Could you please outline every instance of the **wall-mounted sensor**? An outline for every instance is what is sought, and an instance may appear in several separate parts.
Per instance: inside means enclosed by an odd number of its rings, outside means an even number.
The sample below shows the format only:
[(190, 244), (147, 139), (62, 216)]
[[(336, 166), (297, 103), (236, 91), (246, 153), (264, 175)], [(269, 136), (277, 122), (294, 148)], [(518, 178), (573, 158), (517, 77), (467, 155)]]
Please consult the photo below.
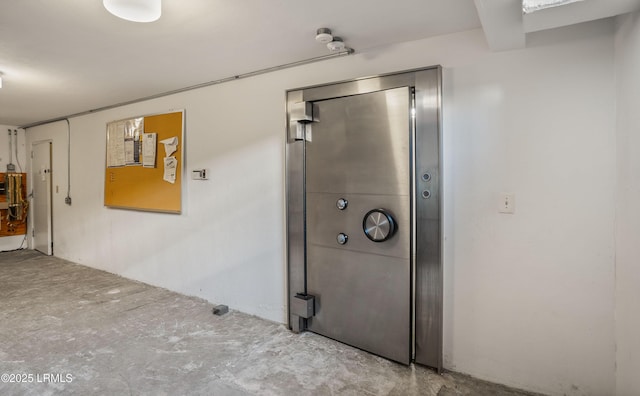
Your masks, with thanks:
[(208, 174), (209, 172), (205, 169), (195, 169), (193, 170), (192, 171), (192, 180), (208, 180)]
[(333, 39), (333, 37), (330, 29), (326, 28), (319, 28), (317, 31), (316, 37), (315, 38), (317, 42), (325, 44), (331, 42)]

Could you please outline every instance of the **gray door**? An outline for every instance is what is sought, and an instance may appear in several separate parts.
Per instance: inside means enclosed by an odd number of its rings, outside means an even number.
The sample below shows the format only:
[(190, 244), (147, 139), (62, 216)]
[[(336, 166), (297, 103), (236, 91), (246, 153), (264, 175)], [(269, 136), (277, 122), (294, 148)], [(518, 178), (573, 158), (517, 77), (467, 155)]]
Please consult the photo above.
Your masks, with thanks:
[(53, 255), (52, 236), (52, 197), (51, 174), (51, 141), (45, 141), (32, 144), (32, 160), (31, 167), (32, 175), (33, 197), (32, 203), (33, 207), (33, 219), (32, 223), (33, 237), (33, 248), (48, 255)]
[(411, 157), (410, 88), (397, 88), (389, 90), (315, 102), (312, 140), (306, 143), (306, 211), (307, 291), (316, 298), (316, 314), (307, 322), (309, 330), (402, 363), (409, 364), (411, 357)]

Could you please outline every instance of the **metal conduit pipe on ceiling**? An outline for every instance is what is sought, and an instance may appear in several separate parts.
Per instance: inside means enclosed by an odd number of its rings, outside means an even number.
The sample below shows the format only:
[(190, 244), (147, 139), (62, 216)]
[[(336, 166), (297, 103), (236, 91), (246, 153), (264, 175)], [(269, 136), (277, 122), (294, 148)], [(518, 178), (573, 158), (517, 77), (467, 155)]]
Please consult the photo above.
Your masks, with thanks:
[(345, 50), (321, 56), (279, 65), (241, 74), (236, 75), (191, 86), (161, 93), (102, 107), (81, 112), (24, 125), (20, 127), (25, 129), (59, 121), (68, 120), (70, 118), (77, 117), (123, 106), (142, 102), (184, 92), (228, 82), (255, 76), (290, 68), (304, 65), (352, 54), (355, 52), (352, 48), (346, 48)]

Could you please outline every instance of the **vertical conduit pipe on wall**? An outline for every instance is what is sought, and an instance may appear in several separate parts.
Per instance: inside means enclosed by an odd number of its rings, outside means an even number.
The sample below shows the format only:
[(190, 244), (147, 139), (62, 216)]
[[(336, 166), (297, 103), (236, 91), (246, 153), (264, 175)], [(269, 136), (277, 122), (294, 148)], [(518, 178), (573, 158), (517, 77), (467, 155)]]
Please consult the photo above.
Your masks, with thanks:
[(13, 157), (12, 140), (12, 133), (11, 129), (8, 129), (9, 145), (9, 149), (10, 159), (7, 167), (7, 171), (11, 170), (10, 169), (10, 166), (8, 166), (12, 164)]
[(19, 160), (18, 151), (18, 132), (16, 128), (15, 130), (14, 128), (13, 133), (15, 140), (15, 145), (14, 147), (17, 165), (18, 165), (19, 172), (22, 173), (22, 168), (21, 164)]
[(67, 141), (67, 194), (65, 198), (65, 203), (70, 206), (72, 202), (70, 194), (71, 189), (70, 176), (70, 170), (71, 166), (70, 162), (71, 158), (70, 147), (71, 131), (69, 118), (65, 118), (67, 125), (68, 138)]

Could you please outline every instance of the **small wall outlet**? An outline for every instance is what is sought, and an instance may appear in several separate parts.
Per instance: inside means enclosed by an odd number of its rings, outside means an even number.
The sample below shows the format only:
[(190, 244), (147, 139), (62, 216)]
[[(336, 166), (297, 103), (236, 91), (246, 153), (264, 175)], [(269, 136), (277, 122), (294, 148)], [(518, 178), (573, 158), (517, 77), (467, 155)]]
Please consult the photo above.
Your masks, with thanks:
[(510, 214), (514, 214), (515, 210), (515, 194), (511, 193), (501, 193), (499, 200), (499, 213)]

